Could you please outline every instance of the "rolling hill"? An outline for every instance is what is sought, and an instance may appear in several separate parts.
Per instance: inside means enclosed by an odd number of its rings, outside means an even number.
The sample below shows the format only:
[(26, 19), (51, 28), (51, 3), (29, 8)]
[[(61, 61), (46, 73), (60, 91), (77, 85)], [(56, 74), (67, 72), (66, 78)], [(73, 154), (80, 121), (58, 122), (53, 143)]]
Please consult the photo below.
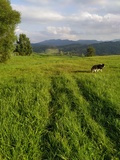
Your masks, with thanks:
[(40, 42), (31, 44), (33, 45), (37, 45), (46, 46), (44, 45), (49, 46), (62, 46), (74, 44), (89, 44), (87, 45), (95, 43), (99, 43), (101, 41), (93, 40), (76, 40), (78, 41), (69, 40), (65, 39), (67, 40), (55, 39), (49, 39), (51, 40), (47, 40)]
[(68, 53), (68, 52), (74, 55), (74, 54), (77, 55), (86, 54), (86, 51), (87, 47), (91, 45), (92, 46), (95, 48), (97, 56), (98, 55), (116, 55), (114, 54), (119, 55), (120, 53), (120, 41), (118, 40), (109, 41), (103, 42), (95, 40), (80, 40), (76, 41), (64, 40), (48, 40), (46, 41), (45, 41), (38, 43), (31, 44), (33, 48), (33, 51), (39, 53), (44, 53), (46, 49), (51, 48), (57, 48), (64, 53)]

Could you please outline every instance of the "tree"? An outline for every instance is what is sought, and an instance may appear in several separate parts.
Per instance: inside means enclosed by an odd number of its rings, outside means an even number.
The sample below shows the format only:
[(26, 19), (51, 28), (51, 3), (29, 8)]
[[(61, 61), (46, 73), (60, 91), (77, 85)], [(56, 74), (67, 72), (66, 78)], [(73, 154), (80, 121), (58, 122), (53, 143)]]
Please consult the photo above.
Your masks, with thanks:
[(14, 49), (14, 43), (16, 39), (15, 32), (14, 33), (17, 24), (20, 22), (20, 13), (15, 10), (14, 11), (10, 5), (10, 1), (8, 0), (0, 0), (0, 62), (4, 62), (8, 59), (10, 58), (10, 54)]
[(86, 57), (87, 56), (95, 56), (96, 54), (95, 48), (91, 46), (90, 45), (87, 49)]
[(19, 38), (17, 42), (15, 52), (16, 52), (20, 53), (18, 54), (23, 56), (26, 55), (30, 55), (32, 52), (32, 47), (29, 39), (28, 36), (27, 38), (25, 34), (21, 34), (20, 33)]

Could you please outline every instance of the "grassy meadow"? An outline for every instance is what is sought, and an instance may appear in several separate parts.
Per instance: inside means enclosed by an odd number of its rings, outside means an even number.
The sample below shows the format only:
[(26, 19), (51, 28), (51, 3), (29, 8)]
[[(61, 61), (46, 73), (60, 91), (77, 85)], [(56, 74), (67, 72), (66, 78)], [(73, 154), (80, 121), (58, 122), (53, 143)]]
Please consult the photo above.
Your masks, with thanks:
[[(33, 55), (28, 57), (20, 56), (13, 57), (5, 64), (0, 64), (0, 144), (0, 160), (120, 160), (120, 56), (97, 56), (93, 57), (61, 56)], [(95, 73), (91, 73), (90, 70), (93, 64), (104, 63), (105, 67), (102, 72)]]

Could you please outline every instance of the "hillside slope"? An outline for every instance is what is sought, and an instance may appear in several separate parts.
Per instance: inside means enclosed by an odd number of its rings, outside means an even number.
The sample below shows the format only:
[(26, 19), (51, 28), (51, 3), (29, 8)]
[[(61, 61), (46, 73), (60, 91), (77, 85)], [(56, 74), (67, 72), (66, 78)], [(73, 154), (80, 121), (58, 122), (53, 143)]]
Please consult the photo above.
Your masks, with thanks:
[(87, 49), (89, 46), (93, 46), (95, 48), (97, 56), (98, 55), (120, 55), (120, 41), (114, 42), (110, 41), (112, 42), (110, 42), (94, 43), (89, 45), (85, 45), (75, 44), (76, 45), (72, 44), (74, 45), (61, 46), (58, 48), (64, 52), (70, 52), (74, 54), (78, 54), (79, 55), (83, 53), (86, 54)]
[(57, 39), (49, 39), (51, 40), (46, 40), (41, 42), (35, 43), (34, 43), (31, 45), (38, 46), (57, 46), (55, 47), (60, 46), (62, 46), (74, 44), (85, 44), (83, 45), (88, 44), (88, 45), (91, 44), (100, 43), (100, 41), (94, 40), (79, 40), (75, 41), (66, 39), (65, 40)]
[(62, 41), (58, 40), (52, 40), (54, 41), (50, 40), (52, 41), (46, 41), (42, 43), (43, 42), (39, 43), (33, 44), (32, 43), (33, 51), (39, 53), (43, 53), (47, 50), (45, 49), (52, 48), (57, 48), (64, 53), (68, 53), (68, 52), (74, 55), (75, 54), (79, 55), (86, 54), (86, 49), (87, 51), (88, 46), (93, 46), (95, 48), (97, 56), (98, 55), (119, 55), (120, 53), (120, 41), (113, 41), (101, 42), (93, 40), (88, 40), (82, 41), (84, 40), (79, 41), (75, 41), (61, 40)]

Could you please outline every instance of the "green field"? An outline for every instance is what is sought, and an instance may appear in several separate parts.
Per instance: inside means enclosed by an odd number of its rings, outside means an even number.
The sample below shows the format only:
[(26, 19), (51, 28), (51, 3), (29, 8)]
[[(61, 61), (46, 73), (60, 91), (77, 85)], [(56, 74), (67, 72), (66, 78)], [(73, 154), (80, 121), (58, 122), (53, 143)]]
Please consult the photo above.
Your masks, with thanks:
[[(97, 57), (57, 56), (33, 55), (28, 57), (20, 56), (13, 57), (5, 64), (0, 64), (0, 117), (1, 121), (0, 126), (0, 160), (120, 160), (120, 56), (95, 56)], [(92, 73), (89, 71), (93, 64), (104, 63), (105, 67), (102, 72)]]

